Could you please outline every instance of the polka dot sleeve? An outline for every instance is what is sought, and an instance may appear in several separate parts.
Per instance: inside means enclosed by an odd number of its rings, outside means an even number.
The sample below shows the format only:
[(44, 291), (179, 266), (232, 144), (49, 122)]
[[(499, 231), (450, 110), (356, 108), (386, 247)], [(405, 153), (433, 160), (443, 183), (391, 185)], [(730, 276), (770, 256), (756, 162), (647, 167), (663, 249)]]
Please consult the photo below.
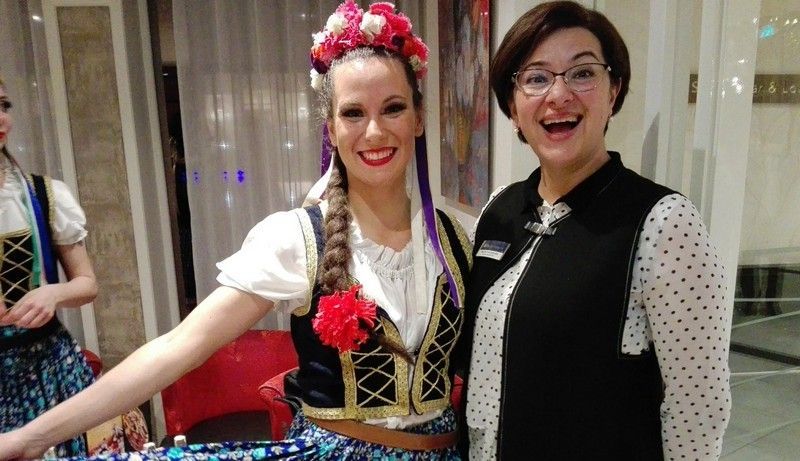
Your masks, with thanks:
[(641, 274), (642, 296), (648, 324), (665, 387), (665, 396), (661, 406), (662, 435), (665, 460), (716, 460), (720, 457), (723, 434), (730, 416), (731, 403), (728, 360), (731, 314), (725, 295), (724, 269), (697, 210), (686, 197), (675, 194), (664, 198), (655, 206), (648, 217), (640, 238), (639, 256), (645, 264)]

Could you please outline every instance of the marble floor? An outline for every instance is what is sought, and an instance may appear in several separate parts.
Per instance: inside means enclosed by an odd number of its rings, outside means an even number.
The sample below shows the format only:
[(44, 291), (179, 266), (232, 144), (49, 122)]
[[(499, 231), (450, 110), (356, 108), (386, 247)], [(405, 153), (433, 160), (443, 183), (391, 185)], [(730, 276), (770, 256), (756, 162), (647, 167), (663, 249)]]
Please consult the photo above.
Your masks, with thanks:
[[(732, 352), (730, 359), (732, 373), (731, 384), (733, 399), (732, 416), (724, 439), (722, 461), (745, 461), (800, 460), (800, 367), (741, 353)], [(790, 356), (800, 356), (800, 315), (788, 315), (754, 322), (745, 322), (735, 326), (732, 332), (732, 342)]]

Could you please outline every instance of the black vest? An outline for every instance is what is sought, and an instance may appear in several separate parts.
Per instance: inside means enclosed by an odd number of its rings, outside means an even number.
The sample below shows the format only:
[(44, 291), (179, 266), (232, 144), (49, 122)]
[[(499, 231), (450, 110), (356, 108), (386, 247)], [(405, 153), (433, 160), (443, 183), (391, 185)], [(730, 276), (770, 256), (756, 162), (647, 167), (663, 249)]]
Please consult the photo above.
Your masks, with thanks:
[(475, 313), (486, 291), (533, 244), (533, 253), (511, 297), (505, 325), (498, 453), (499, 459), (557, 459), (662, 460), (660, 414), (663, 386), (652, 344), (649, 352), (639, 356), (621, 354), (622, 333), (628, 304), (632, 266), (643, 221), (657, 201), (673, 191), (652, 182), (623, 167), (618, 154), (611, 152), (611, 160), (558, 201), (565, 201), (573, 211), (549, 225), (554, 232), (537, 240), (527, 223), (542, 223), (536, 209), (543, 201), (536, 190), (541, 176), (538, 169), (524, 182), (516, 183), (503, 190), (483, 213), (476, 232), (475, 251), (488, 239), (511, 243), (502, 260), (475, 257), (467, 292), (467, 334), (473, 334)]
[[(34, 247), (34, 228), (20, 235), (0, 236), (0, 245), (3, 256), (0, 262), (0, 288), (7, 308), (11, 307), (30, 291), (40, 286), (33, 283)], [(53, 284), (58, 282), (56, 257), (57, 253), (52, 234), (52, 227), (55, 216), (55, 199), (52, 189), (52, 181), (49, 177), (32, 174), (27, 177), (33, 187), (32, 199), (37, 202), (36, 206), (41, 210), (42, 225), (38, 230), (41, 234), (44, 267), (41, 268), (43, 277)], [(28, 345), (47, 337), (57, 330), (61, 322), (54, 315), (46, 324), (34, 329), (21, 328), (9, 325), (0, 327), (0, 351)], [(29, 185), (22, 183), (20, 187), (25, 188)]]
[[(323, 345), (313, 329), (311, 321), (316, 314), (321, 293), (319, 285), (315, 283), (309, 305), (296, 309), (291, 317), (291, 331), (299, 362), (298, 383), (301, 389), (303, 410), (306, 415), (326, 419), (362, 419), (409, 415), (413, 409), (418, 413), (447, 408), (450, 404), (451, 377), (450, 354), (459, 336), (463, 320), (463, 310), (450, 299), (447, 277), (442, 272), (438, 279), (428, 328), (416, 356), (416, 364), (409, 364), (398, 355), (387, 351), (372, 337), (355, 350), (340, 354), (335, 348)], [(463, 294), (463, 279), (469, 271), (470, 257), (469, 241), (461, 227), (444, 213), (437, 209), (438, 234), (459, 290)], [(321, 259), (325, 241), (320, 208), (315, 206), (298, 211), (306, 240), (306, 250), (310, 268), (314, 268)], [(402, 346), (402, 340), (397, 329), (383, 309), (379, 305), (375, 331)], [(410, 366), (415, 367), (412, 383), (408, 379)], [(309, 273), (310, 280), (316, 280), (315, 270)]]

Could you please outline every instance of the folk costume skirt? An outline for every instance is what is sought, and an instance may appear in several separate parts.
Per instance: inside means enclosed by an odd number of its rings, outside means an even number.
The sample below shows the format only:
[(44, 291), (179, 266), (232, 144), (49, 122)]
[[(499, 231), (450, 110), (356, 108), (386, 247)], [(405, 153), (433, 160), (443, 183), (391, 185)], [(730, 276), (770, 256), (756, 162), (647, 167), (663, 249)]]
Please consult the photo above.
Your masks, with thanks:
[[(26, 345), (0, 350), (0, 432), (5, 432), (21, 427), (54, 406), (85, 388), (95, 380), (91, 369), (86, 362), (77, 343), (61, 325), (54, 333), (44, 338)], [(85, 439), (81, 436), (56, 446), (56, 452), (59, 457), (86, 455)]]

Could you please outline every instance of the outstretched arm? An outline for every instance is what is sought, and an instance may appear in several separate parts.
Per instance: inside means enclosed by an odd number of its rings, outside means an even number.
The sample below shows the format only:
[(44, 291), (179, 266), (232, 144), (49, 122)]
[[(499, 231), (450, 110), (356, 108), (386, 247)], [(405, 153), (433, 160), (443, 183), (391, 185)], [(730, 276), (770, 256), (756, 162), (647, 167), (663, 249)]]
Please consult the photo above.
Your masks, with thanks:
[(219, 287), (207, 298), (175, 329), (141, 347), (91, 386), (47, 412), (17, 431), (0, 435), (0, 460), (20, 458), (25, 459), (39, 457), (47, 448), (97, 425), (142, 403), (189, 371), (200, 365), (216, 350), (238, 337), (273, 308), (273, 303), (258, 296), (227, 287)]
[(69, 308), (78, 307), (94, 300), (97, 294), (97, 286), (94, 272), (83, 240), (73, 244), (58, 246), (57, 251), (67, 277), (67, 282), (47, 284), (34, 289), (26, 294), (0, 318), (0, 325), (12, 325), (22, 328), (37, 328), (48, 322), (54, 315), (57, 308)]

